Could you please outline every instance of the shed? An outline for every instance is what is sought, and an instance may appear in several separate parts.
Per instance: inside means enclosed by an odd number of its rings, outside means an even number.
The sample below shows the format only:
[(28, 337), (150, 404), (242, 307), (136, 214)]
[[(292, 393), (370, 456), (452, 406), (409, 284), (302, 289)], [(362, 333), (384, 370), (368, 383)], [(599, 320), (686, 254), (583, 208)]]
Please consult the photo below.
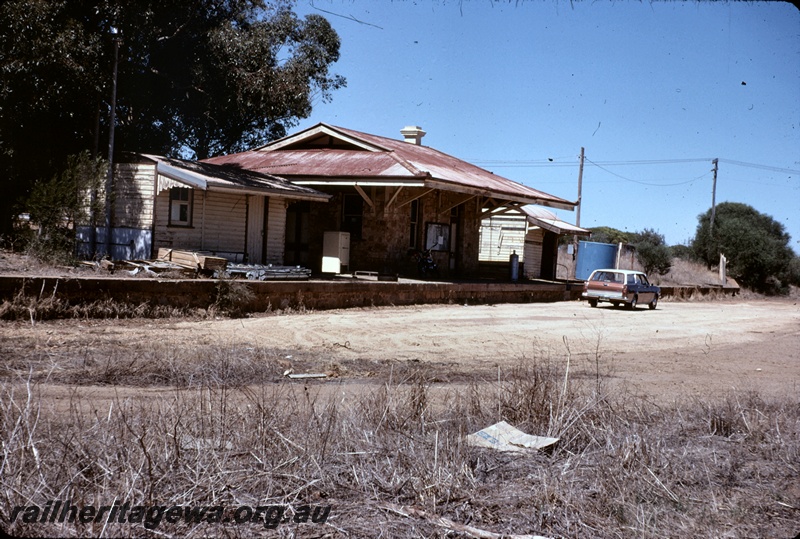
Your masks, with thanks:
[(555, 279), (557, 273), (558, 241), (560, 236), (568, 235), (588, 238), (592, 232), (559, 219), (555, 214), (543, 208), (532, 206), (524, 206), (521, 210), (527, 221), (527, 230), (524, 242), (524, 275), (528, 278)]

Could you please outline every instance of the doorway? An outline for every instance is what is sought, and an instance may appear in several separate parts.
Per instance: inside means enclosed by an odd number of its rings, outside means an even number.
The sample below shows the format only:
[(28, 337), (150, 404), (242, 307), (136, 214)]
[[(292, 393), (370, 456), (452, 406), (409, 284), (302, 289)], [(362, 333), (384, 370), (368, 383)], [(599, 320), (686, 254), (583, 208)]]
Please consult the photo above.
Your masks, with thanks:
[(290, 204), (287, 209), (286, 216), (286, 237), (284, 258), (287, 265), (299, 265), (307, 267), (309, 260), (310, 216), (310, 202), (306, 201), (298, 201)]

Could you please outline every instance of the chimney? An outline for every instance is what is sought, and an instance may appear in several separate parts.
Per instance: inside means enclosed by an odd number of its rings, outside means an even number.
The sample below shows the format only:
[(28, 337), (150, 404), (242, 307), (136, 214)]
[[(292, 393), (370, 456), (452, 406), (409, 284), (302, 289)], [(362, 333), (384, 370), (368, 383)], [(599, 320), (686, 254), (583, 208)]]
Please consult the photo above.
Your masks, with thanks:
[(421, 140), (427, 133), (418, 126), (406, 126), (400, 131), (406, 142), (421, 146)]

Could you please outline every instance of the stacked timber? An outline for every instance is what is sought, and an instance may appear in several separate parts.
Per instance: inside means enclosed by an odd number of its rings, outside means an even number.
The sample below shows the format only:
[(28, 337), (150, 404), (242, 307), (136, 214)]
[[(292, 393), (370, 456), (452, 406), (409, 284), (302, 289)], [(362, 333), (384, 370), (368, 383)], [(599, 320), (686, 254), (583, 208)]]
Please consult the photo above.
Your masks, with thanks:
[(192, 268), (198, 270), (215, 271), (224, 272), (227, 266), (227, 261), (225, 258), (208, 255), (201, 252), (187, 251), (165, 248), (159, 248), (158, 253), (158, 260), (168, 261), (183, 267)]

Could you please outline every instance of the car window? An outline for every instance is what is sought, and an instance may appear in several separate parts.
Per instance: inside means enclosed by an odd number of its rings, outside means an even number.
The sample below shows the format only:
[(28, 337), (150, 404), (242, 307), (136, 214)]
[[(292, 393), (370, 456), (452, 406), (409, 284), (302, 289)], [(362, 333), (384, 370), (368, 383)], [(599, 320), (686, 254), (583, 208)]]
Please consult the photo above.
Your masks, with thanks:
[(629, 274), (627, 277), (627, 284), (631, 285), (636, 283), (637, 280), (635, 275), (633, 274)]
[(645, 275), (641, 275), (640, 277), (639, 275), (642, 284), (645, 285), (649, 285), (649, 282), (646, 276)]

